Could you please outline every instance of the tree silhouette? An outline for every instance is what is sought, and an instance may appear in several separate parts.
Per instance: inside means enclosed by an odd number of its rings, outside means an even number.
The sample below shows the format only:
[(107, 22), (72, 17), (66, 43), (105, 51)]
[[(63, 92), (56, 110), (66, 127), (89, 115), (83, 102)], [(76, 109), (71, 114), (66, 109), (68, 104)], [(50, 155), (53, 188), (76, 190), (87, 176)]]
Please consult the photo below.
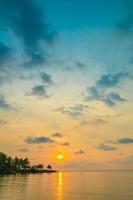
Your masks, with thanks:
[(5, 171), (9, 171), (10, 169), (10, 171), (14, 170), (15, 171), (29, 169), (29, 162), (28, 158), (23, 159), (21, 158), (15, 157), (14, 159), (9, 156), (8, 156), (5, 154), (1, 152), (0, 153), (0, 172)]
[[(13, 158), (1, 152), (0, 153), (0, 173), (14, 173), (19, 172), (17, 173), (24, 172), (38, 172), (42, 170), (43, 170), (44, 167), (43, 164), (40, 164), (31, 166), (29, 161), (28, 158), (19, 158), (17, 157)], [(48, 171), (52, 170), (52, 166), (50, 165), (48, 165), (47, 168)]]
[(6, 169), (7, 167), (7, 155), (1, 152), (0, 153), (0, 171), (2, 171)]
[(52, 170), (52, 166), (50, 164), (49, 166), (48, 164), (47, 169)]

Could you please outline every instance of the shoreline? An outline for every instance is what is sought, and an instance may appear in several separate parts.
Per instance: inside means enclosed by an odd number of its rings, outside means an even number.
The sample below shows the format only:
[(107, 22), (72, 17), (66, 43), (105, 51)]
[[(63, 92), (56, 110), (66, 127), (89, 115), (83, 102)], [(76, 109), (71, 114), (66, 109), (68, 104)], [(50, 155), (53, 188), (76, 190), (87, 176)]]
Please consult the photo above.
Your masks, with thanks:
[(54, 170), (35, 170), (31, 169), (33, 170), (24, 170), (10, 171), (6, 171), (0, 172), (0, 175), (10, 175), (15, 174), (13, 175), (18, 174), (34, 174), (47, 173), (55, 173), (58, 171)]

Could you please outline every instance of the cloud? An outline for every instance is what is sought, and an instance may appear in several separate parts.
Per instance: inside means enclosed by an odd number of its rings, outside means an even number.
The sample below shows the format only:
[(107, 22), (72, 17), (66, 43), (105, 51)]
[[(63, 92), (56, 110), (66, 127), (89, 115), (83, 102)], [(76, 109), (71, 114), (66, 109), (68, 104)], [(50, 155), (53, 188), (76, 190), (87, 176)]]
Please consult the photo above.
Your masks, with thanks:
[(105, 143), (101, 143), (98, 147), (97, 145), (97, 149), (105, 151), (116, 151), (118, 149), (116, 147), (104, 144)]
[(58, 111), (64, 114), (66, 114), (70, 116), (75, 117), (82, 115), (86, 110), (88, 110), (89, 107), (86, 105), (81, 104), (77, 104), (77, 105), (67, 107), (63, 106), (58, 107), (55, 111), (57, 111), (58, 113)]
[[(51, 30), (45, 19), (43, 7), (38, 6), (37, 1), (35, 0), (14, 0), (16, 1), (8, 0), (1, 0), (0, 13), (1, 25), (1, 29), (4, 29), (7, 34), (6, 34), (11, 36), (7, 38), (9, 42), (15, 38), (19, 41), (19, 43), (21, 51), (23, 50), (23, 51), (26, 56), (25, 63), (27, 62), (30, 65), (35, 65), (40, 64), (46, 60), (47, 55), (47, 51), (48, 45), (52, 44), (55, 38), (56, 34), (56, 32)], [(4, 47), (2, 51), (4, 55), (4, 52), (8, 51), (8, 48)], [(11, 32), (12, 34), (9, 33)]]
[(133, 144), (133, 138), (125, 137), (121, 138), (116, 139), (118, 140), (109, 140), (105, 141), (108, 143), (115, 144), (123, 144), (128, 145), (129, 144)]
[(70, 143), (68, 142), (63, 142), (59, 144), (62, 146), (70, 146)]
[(105, 103), (108, 107), (114, 106), (119, 103), (124, 102), (127, 100), (119, 95), (121, 94), (117, 93), (119, 92), (114, 92), (109, 90), (110, 88), (112, 89), (120, 83), (120, 81), (125, 79), (126, 78), (131, 78), (131, 76), (127, 73), (121, 73), (121, 72), (116, 74), (110, 75), (112, 74), (106, 74), (102, 75), (98, 81), (93, 85), (95, 86), (88, 87), (85, 96), (85, 101), (99, 101)]
[(0, 69), (3, 63), (4, 65), (5, 61), (6, 63), (7, 61), (11, 55), (11, 49), (4, 44), (4, 43), (0, 41)]
[(6, 102), (5, 98), (2, 94), (0, 97), (0, 109), (8, 110), (12, 110), (13, 108), (10, 104)]
[(117, 30), (122, 34), (127, 35), (128, 33), (128, 35), (133, 33), (133, 1), (131, 0), (127, 0), (125, 1), (126, 7), (125, 5), (127, 15), (117, 24)]
[(44, 72), (41, 73), (41, 78), (43, 82), (43, 84), (45, 84), (47, 86), (53, 85), (54, 83), (52, 79), (51, 75), (48, 74)]
[(53, 134), (52, 133), (51, 137), (55, 137), (60, 138), (64, 136), (60, 133), (58, 132), (57, 132)]
[(89, 87), (87, 90), (87, 94), (85, 96), (85, 101), (99, 101), (104, 102), (107, 106), (112, 107), (110, 106), (114, 106), (118, 103), (126, 101), (126, 99), (122, 98), (117, 92), (113, 92), (109, 93), (105, 90), (102, 90), (96, 86), (91, 86), (93, 87)]
[(131, 34), (133, 31), (133, 14), (132, 14), (128, 16), (122, 21), (118, 23), (120, 24), (117, 25), (118, 30), (122, 33), (125, 34)]
[(74, 152), (74, 154), (81, 155), (86, 153), (82, 150), (77, 150), (79, 151)]
[(106, 88), (111, 87), (113, 87), (119, 84), (120, 81), (128, 77), (130, 77), (128, 73), (124, 72), (126, 73), (119, 72), (121, 73), (112, 74), (114, 75), (110, 74), (106, 74), (102, 75), (98, 81), (96, 83), (97, 86), (100, 87)]
[(40, 143), (52, 143), (55, 141), (49, 137), (43, 136), (38, 137), (34, 137), (28, 136), (25, 141), (29, 144)]
[(82, 122), (77, 126), (90, 125), (101, 125), (106, 123), (108, 122), (101, 118), (97, 118), (93, 120), (80, 121)]
[(76, 67), (82, 70), (82, 69), (86, 69), (86, 65), (80, 61), (76, 61), (75, 64)]
[(100, 117), (96, 117), (95, 119), (91, 119), (83, 120), (77, 125), (72, 128), (75, 129), (76, 129), (83, 126), (94, 126), (92, 125), (97, 126), (102, 125), (106, 123), (108, 123), (104, 118)]
[(44, 72), (43, 72), (39, 75), (41, 75), (42, 84), (34, 86), (31, 90), (31, 92), (27, 95), (32, 95), (42, 97), (48, 98), (50, 96), (46, 93), (48, 93), (48, 88), (55, 83), (53, 81), (51, 75), (48, 74)]
[(92, 124), (99, 125), (107, 123), (108, 122), (101, 118), (96, 118), (96, 120), (92, 121)]
[(87, 94), (85, 97), (85, 101), (99, 101), (104, 102), (107, 106), (112, 107), (110, 106), (114, 106), (118, 103), (126, 101), (127, 100), (123, 98), (117, 93), (116, 92), (106, 93), (106, 91), (104, 91), (94, 86), (89, 88), (88, 87)]
[(19, 149), (19, 152), (24, 152), (25, 153), (30, 151), (26, 148), (21, 148), (23, 149)]
[(115, 106), (117, 103), (126, 101), (127, 100), (121, 97), (120, 96), (118, 93), (112, 93), (114, 92), (110, 93), (104, 98), (103, 97), (103, 101), (107, 104), (105, 105), (111, 106)]
[(43, 97), (47, 98), (48, 96), (47, 91), (43, 85), (38, 85), (34, 87), (33, 86), (31, 93), (31, 95), (40, 96), (38, 97)]
[(60, 63), (58, 64), (57, 62), (58, 65), (61, 64), (66, 66), (62, 69), (69, 72), (74, 72), (76, 69), (76, 71), (79, 70), (85, 72), (85, 71), (87, 68), (86, 64), (82, 63), (84, 62), (79, 61), (75, 61), (75, 63), (69, 63), (69, 61), (67, 61), (67, 63), (63, 62), (65, 63)]
[(133, 138), (124, 137), (126, 138), (121, 138), (116, 141), (120, 144), (132, 144), (133, 142)]

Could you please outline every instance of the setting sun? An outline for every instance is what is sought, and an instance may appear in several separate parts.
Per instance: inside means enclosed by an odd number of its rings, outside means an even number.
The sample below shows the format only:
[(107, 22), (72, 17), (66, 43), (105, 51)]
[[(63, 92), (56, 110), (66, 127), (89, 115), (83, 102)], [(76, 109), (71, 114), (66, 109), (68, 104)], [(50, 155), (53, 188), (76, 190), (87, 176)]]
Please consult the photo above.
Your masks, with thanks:
[(64, 158), (64, 156), (60, 153), (55, 157), (59, 160), (65, 159)]

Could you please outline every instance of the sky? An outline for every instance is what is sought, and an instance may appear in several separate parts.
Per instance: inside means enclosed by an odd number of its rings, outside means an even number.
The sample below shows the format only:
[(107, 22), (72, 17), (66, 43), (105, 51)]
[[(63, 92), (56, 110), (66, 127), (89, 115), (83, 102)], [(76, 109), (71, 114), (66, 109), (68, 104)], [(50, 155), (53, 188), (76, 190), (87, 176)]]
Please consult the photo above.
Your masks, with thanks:
[[(56, 169), (71, 170), (123, 169), (133, 169), (133, 94), (132, 90), (133, 86), (133, 2), (130, 0), (77, 0), (12, 0), (0, 0), (0, 111), (0, 151), (4, 152), (12, 156), (28, 157), (32, 164), (41, 163), (45, 165), (50, 164)], [(56, 157), (60, 152), (65, 158), (61, 161), (57, 160)]]

